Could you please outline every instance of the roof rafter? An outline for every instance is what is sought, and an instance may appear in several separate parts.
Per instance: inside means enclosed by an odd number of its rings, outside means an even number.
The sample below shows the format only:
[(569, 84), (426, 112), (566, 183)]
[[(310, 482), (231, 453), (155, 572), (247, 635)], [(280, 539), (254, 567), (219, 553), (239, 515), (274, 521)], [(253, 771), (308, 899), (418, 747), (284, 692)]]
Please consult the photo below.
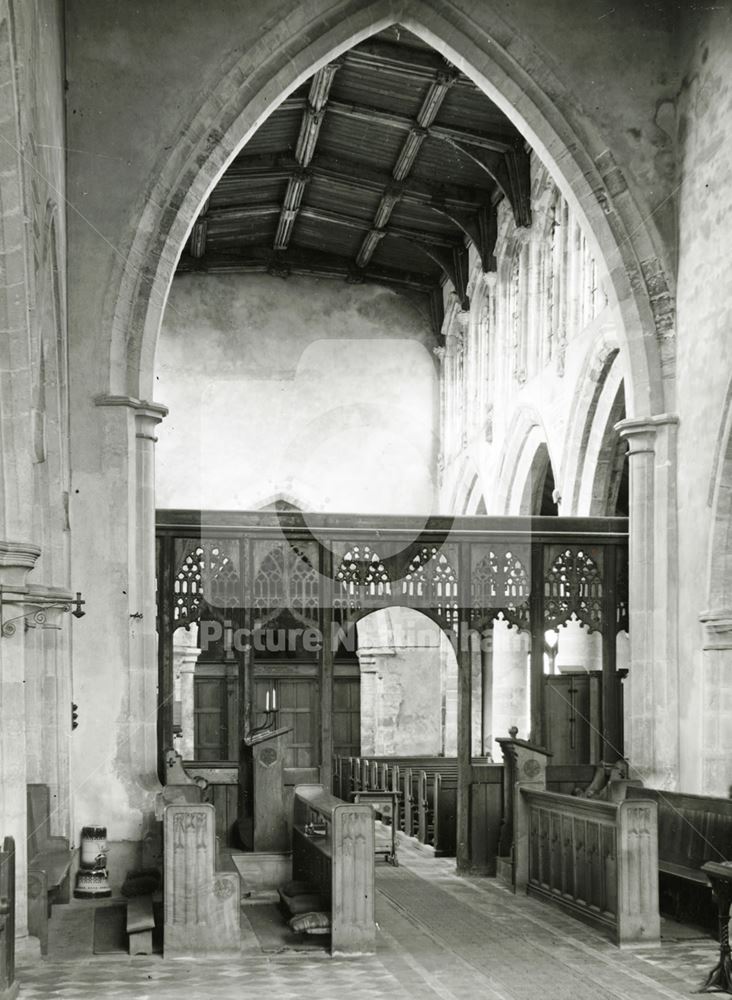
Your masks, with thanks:
[[(407, 177), (411, 170), (430, 126), (439, 112), (440, 107), (457, 76), (457, 71), (447, 72), (440, 70), (433, 77), (416, 117), (416, 127), (410, 129), (405, 139), (392, 171), (393, 180), (400, 183)], [(377, 248), (395, 206), (402, 197), (402, 189), (390, 184), (385, 187), (374, 217), (374, 228), (366, 236), (357, 255), (356, 262), (359, 267), (365, 267)]]
[[(209, 223), (246, 221), (255, 218), (277, 214), (281, 207), (276, 203), (261, 203), (236, 206), (229, 206), (211, 211), (207, 217)], [(359, 231), (373, 230), (373, 221), (344, 213), (308, 206), (301, 206), (299, 213), (300, 217), (344, 227)], [(462, 245), (462, 239), (444, 234), (434, 234), (402, 226), (389, 226), (388, 234), (448, 248), (454, 246)], [(191, 256), (200, 256), (191, 252)]]
[[(434, 200), (458, 207), (475, 209), (496, 199), (495, 189), (470, 187), (450, 182), (434, 182), (411, 174), (408, 183), (402, 183), (400, 196), (401, 200), (427, 206)], [(366, 166), (355, 160), (319, 155), (314, 156), (308, 169), (311, 176), (365, 191), (378, 193), (394, 181), (389, 173)], [(256, 154), (251, 156), (240, 155), (219, 183), (217, 190), (226, 191), (237, 190), (243, 184), (265, 179), (286, 180), (298, 167), (296, 160), (289, 154)]]
[(178, 269), (183, 273), (197, 272), (220, 273), (269, 273), (282, 277), (297, 274), (345, 279), (353, 283), (365, 281), (389, 284), (422, 292), (430, 292), (439, 286), (435, 279), (428, 274), (382, 266), (371, 265), (366, 269), (356, 268), (351, 257), (321, 251), (290, 248), (285, 251), (276, 251), (268, 247), (251, 248), (222, 251), (209, 251), (204, 259), (195, 259), (186, 254), (181, 257)]
[[(517, 136), (513, 130), (497, 130), (493, 132), (462, 128), (457, 126), (437, 125), (432, 124), (427, 129), (427, 135), (438, 139), (462, 141), (496, 152), (503, 153), (511, 150), (516, 142)], [(333, 100), (328, 103), (329, 113), (336, 115), (341, 115), (390, 128), (409, 131), (419, 127), (418, 118), (358, 103)], [(307, 103), (305, 99), (300, 97), (293, 97), (284, 102), (283, 107), (290, 109), (305, 107)]]
[(311, 83), (295, 152), (295, 158), (301, 169), (292, 173), (289, 179), (274, 240), (274, 249), (286, 249), (289, 243), (296, 218), (301, 205), (305, 187), (309, 178), (305, 170), (310, 162), (315, 150), (334, 76), (342, 63), (338, 60), (328, 64), (314, 74)]

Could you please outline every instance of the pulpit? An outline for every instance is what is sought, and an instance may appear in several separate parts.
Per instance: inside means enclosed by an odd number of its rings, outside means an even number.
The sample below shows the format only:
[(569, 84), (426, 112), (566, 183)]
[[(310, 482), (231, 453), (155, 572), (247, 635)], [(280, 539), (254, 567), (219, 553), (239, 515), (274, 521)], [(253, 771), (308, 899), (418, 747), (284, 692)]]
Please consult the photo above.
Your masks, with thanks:
[(253, 732), (242, 740), (242, 758), (240, 772), (241, 795), (238, 828), (241, 841), (246, 849), (259, 852), (281, 852), (290, 850), (290, 838), (284, 796), (283, 769), (290, 728), (279, 728)]

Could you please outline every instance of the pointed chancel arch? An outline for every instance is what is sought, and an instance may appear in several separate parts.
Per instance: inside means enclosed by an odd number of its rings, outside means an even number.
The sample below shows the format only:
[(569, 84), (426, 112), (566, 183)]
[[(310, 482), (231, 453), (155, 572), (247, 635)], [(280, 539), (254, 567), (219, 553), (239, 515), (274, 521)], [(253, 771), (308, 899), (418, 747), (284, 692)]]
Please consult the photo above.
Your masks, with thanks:
[[(322, 4), (318, 16), (308, 23), (306, 10), (300, 8), (288, 19), (289, 35), (284, 38), (279, 26), (256, 40), (233, 64), (224, 67), (220, 81), (210, 89), (173, 151), (161, 155), (144, 200), (130, 220), (128, 243), (120, 251), (106, 301), (106, 328), (113, 332), (108, 347), (109, 392), (146, 399), (151, 396), (154, 352), (163, 311), (178, 255), (207, 196), (226, 167), (268, 114), (307, 77), (370, 35), (398, 22), (430, 44), (473, 80), (511, 118), (552, 173), (583, 224), (609, 277), (610, 296), (622, 329), (620, 334), (631, 359), (632, 384), (628, 387), (628, 409), (631, 414), (661, 412), (664, 394), (655, 321), (647, 288), (636, 276), (651, 271), (655, 283), (670, 288), (670, 280), (664, 275), (651, 213), (636, 206), (623, 176), (609, 152), (581, 118), (573, 95), (563, 92), (551, 66), (538, 63), (530, 39), (507, 35), (494, 12), (486, 10), (485, 24), (469, 17), (455, 3), (444, 3), (444, 12), (425, 0), (377, 0), (366, 4), (353, 1)], [(510, 54), (500, 39), (512, 37)]]

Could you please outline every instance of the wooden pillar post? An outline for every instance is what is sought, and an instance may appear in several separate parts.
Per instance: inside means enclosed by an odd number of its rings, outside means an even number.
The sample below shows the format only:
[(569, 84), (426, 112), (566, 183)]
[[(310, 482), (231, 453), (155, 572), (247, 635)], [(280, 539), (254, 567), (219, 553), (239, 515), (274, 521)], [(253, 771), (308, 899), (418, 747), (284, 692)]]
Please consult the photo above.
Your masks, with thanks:
[(604, 549), (603, 581), (602, 686), (602, 736), (601, 759), (606, 763), (613, 763), (623, 756), (622, 737), (622, 724), (620, 716), (620, 684), (616, 668), (616, 589), (617, 553), (614, 545), (606, 545)]
[(321, 751), (320, 772), (320, 781), (329, 790), (332, 786), (333, 726), (333, 663), (334, 659), (333, 616), (333, 556), (330, 549), (320, 546), (320, 617), (322, 641), (319, 657), (320, 719), (320, 747)]
[(175, 571), (174, 559), (175, 539), (166, 533), (158, 542), (158, 680), (157, 769), (160, 783), (165, 785), (165, 750), (173, 747), (173, 663), (174, 657), (173, 586)]
[(471, 566), (470, 543), (461, 542), (458, 562), (459, 611), (458, 642), (457, 758), (458, 762), (457, 811), (457, 838), (456, 859), (458, 871), (470, 870), (470, 809), (472, 738), (472, 659), (469, 633), (470, 623), (469, 619)]
[(544, 596), (543, 592), (544, 570), (544, 544), (532, 538), (531, 549), (530, 606), (531, 649), (530, 654), (530, 710), (531, 730), (529, 738), (532, 743), (543, 747), (546, 741), (545, 722), (545, 684), (543, 659), (544, 655)]

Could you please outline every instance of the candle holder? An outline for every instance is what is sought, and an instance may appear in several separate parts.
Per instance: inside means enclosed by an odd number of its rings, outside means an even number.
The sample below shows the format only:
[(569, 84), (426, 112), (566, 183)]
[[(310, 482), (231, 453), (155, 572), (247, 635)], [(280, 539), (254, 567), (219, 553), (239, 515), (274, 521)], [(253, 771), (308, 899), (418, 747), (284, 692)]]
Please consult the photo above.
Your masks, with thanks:
[(259, 736), (266, 732), (272, 731), (277, 728), (277, 723), (278, 709), (266, 709), (264, 715), (264, 722), (258, 726), (251, 728), (246, 732), (245, 737), (246, 741), (251, 741), (255, 737)]

